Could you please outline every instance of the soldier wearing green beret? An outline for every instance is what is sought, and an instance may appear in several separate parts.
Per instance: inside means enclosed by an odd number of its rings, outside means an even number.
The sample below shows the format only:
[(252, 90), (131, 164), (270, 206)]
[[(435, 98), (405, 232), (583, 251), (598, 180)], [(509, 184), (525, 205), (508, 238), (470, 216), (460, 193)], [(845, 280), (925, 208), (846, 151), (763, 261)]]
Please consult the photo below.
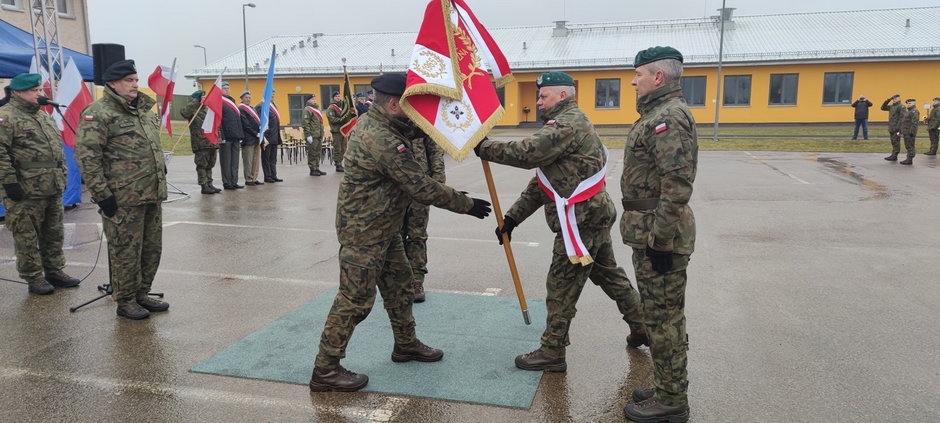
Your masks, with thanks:
[(205, 91), (198, 90), (192, 93), (191, 98), (181, 111), (181, 116), (190, 122), (191, 146), (193, 152), (197, 175), (197, 181), (201, 188), (201, 194), (216, 194), (223, 191), (213, 185), (212, 171), (217, 161), (219, 146), (205, 137), (202, 127), (207, 111), (206, 107), (200, 107)]
[(688, 340), (684, 310), (687, 266), (694, 248), (695, 234), (694, 216), (688, 203), (692, 193), (697, 167), (698, 146), (695, 122), (683, 97), (679, 81), (683, 70), (681, 53), (672, 47), (653, 47), (637, 53), (634, 64), (636, 70), (632, 85), (636, 88), (637, 107), (640, 117), (633, 125), (625, 147), (621, 187), (624, 212), (620, 225), (623, 242), (633, 248), (632, 259), (640, 293), (654, 367), (652, 388), (638, 388), (632, 395), (634, 403), (625, 406), (626, 417), (637, 422), (685, 422), (689, 418), (687, 363)]
[(502, 234), (511, 235), (513, 229), (540, 208), (544, 208), (545, 217), (555, 237), (552, 259), (546, 282), (547, 323), (538, 350), (516, 357), (515, 365), (524, 370), (566, 371), (565, 349), (569, 344), (569, 329), (576, 312), (576, 305), (587, 279), (600, 287), (616, 304), (631, 331), (626, 343), (633, 348), (648, 343), (642, 323), (639, 294), (632, 286), (623, 268), (617, 265), (610, 234), (617, 213), (614, 203), (605, 189), (605, 177), (609, 161), (609, 155), (589, 119), (577, 106), (574, 79), (560, 71), (540, 74), (536, 82), (539, 90), (537, 105), (545, 122), (543, 128), (522, 141), (500, 142), (484, 139), (474, 150), (481, 159), (526, 169), (539, 169), (519, 198), (505, 214), (503, 227), (496, 230), (497, 239), (502, 243)]
[(38, 99), (42, 95), (41, 78), (39, 74), (19, 74), (11, 80), (10, 87), (12, 93), (9, 103), (0, 109), (0, 181), (3, 187), (3, 201), (7, 214), (7, 226), (13, 235), (17, 272), (28, 284), (28, 292), (41, 295), (51, 294), (55, 289), (78, 286), (80, 281), (63, 272), (66, 263), (63, 250), (64, 235), (63, 222), (64, 211), (61, 198), (66, 184), (66, 166), (60, 135), (51, 117), (40, 110)]
[(110, 278), (114, 299), (117, 303), (117, 315), (135, 320), (147, 318), (151, 312), (167, 311), (169, 304), (148, 296), (162, 255), (162, 201), (167, 198), (166, 167), (160, 136), (160, 119), (152, 110), (156, 100), (138, 92), (138, 77), (133, 60), (122, 60), (109, 65), (102, 74), (102, 79), (107, 83), (102, 96), (83, 111), (77, 134), (75, 154), (88, 190), (98, 206), (108, 244)]
[(930, 146), (929, 151), (924, 154), (932, 156), (937, 154), (938, 146), (938, 141), (940, 141), (940, 97), (935, 97), (933, 100), (932, 106), (928, 115), (925, 119), (926, 124), (928, 129), (928, 133), (930, 141)]

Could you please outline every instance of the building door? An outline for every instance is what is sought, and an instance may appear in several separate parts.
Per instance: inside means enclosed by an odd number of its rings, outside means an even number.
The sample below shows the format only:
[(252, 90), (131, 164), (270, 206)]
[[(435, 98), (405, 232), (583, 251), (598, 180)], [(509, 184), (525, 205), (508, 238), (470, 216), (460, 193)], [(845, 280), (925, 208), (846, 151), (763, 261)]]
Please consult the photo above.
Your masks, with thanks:
[[(522, 123), (529, 122), (539, 121), (538, 117), (539, 113), (536, 104), (538, 96), (538, 92), (536, 88), (535, 82), (520, 82), (519, 85), (520, 104), (518, 120)], [(529, 109), (528, 113), (524, 112)]]

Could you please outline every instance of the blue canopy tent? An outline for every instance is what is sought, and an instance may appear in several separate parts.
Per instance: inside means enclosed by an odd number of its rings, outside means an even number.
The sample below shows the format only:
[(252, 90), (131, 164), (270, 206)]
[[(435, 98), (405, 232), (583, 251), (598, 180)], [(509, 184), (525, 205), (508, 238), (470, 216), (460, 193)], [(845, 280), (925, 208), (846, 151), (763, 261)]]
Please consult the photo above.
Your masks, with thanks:
[[(11, 78), (19, 74), (28, 72), (34, 53), (32, 34), (22, 30), (0, 19), (0, 78)], [(66, 188), (63, 197), (63, 204), (67, 206), (76, 204), (81, 202), (81, 178), (77, 164), (74, 159), (74, 149), (63, 144), (68, 168), (68, 175)], [(92, 57), (69, 49), (62, 49), (63, 59), (75, 61), (84, 81), (93, 81), (93, 62)], [(5, 215), (5, 209), (0, 202), (0, 216)], [(57, 67), (56, 72), (62, 72)]]

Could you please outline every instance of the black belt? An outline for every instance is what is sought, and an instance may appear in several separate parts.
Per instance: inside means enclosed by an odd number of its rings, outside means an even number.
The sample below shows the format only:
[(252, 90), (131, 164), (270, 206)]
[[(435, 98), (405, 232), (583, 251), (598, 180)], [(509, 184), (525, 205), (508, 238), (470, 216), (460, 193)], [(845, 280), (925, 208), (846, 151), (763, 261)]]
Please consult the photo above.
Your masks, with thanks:
[(31, 161), (29, 162), (17, 162), (16, 165), (19, 169), (30, 169), (53, 168), (63, 168), (63, 161)]
[(631, 200), (623, 199), (622, 202), (625, 211), (638, 210), (643, 210), (654, 209), (658, 206), (659, 202), (659, 198), (649, 198), (645, 199), (641, 199)]

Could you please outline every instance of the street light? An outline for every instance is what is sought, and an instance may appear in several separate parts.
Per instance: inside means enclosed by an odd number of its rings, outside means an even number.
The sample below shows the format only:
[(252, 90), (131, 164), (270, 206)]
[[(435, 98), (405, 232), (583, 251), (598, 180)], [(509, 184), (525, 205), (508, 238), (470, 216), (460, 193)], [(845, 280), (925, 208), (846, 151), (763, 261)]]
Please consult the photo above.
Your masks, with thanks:
[(257, 6), (253, 3), (247, 3), (242, 5), (243, 13), (243, 22), (244, 60), (245, 82), (245, 88), (246, 92), (249, 89), (248, 84), (248, 69), (247, 46), (247, 34), (246, 19), (245, 6), (253, 8)]
[(204, 60), (204, 67), (207, 66), (207, 62), (206, 49), (204, 46), (198, 45), (194, 45), (195, 48), (200, 48), (203, 50)]

